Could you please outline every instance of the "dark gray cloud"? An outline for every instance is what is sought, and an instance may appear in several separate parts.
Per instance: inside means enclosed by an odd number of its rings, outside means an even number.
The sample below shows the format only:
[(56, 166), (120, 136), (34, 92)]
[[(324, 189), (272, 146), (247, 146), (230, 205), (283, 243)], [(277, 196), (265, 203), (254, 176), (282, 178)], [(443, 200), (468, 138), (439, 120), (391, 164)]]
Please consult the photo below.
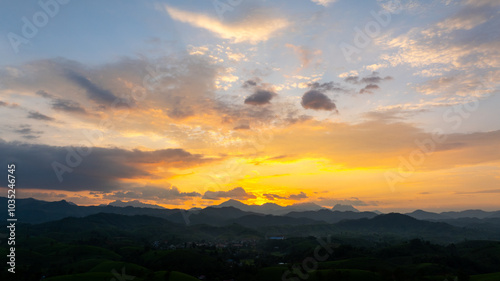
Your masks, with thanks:
[(74, 71), (67, 69), (65, 73), (65, 77), (70, 81), (74, 83), (80, 87), (86, 90), (89, 99), (91, 99), (97, 102), (102, 103), (110, 104), (118, 99), (111, 91), (102, 88), (97, 85), (88, 79), (84, 76)]
[(319, 110), (324, 110), (331, 111), (336, 110), (336, 106), (335, 104), (330, 98), (320, 91), (316, 90), (310, 90), (303, 95), (301, 104), (304, 108), (308, 109)]
[(55, 119), (46, 115), (40, 113), (35, 111), (29, 111), (28, 118), (39, 120), (46, 121), (54, 121)]
[(142, 199), (147, 200), (166, 201), (179, 199), (191, 197), (199, 197), (202, 195), (197, 192), (182, 192), (175, 186), (160, 187), (156, 186), (146, 186), (144, 187), (131, 188), (127, 190), (122, 190), (116, 191), (109, 193), (105, 193), (103, 196), (104, 199)]
[(348, 91), (338, 83), (335, 83), (332, 81), (324, 83), (322, 83), (316, 82), (307, 84), (312, 89), (317, 90), (323, 92), (330, 91), (339, 92), (343, 92)]
[(253, 78), (255, 79), (250, 79), (244, 82), (242, 86), (244, 88), (250, 88), (256, 86), (261, 82), (259, 78)]
[(63, 111), (71, 113), (74, 113), (87, 114), (87, 112), (83, 106), (82, 108), (78, 102), (66, 99), (57, 98), (57, 97), (43, 90), (39, 90), (35, 93), (38, 95), (51, 100), (52, 102), (52, 108), (56, 110)]
[(357, 80), (359, 80), (359, 76), (349, 76), (345, 78), (344, 81), (348, 83), (356, 84), (360, 81)]
[(378, 85), (374, 84), (369, 84), (367, 85), (362, 89), (358, 92), (361, 94), (367, 93), (372, 94), (374, 89), (375, 90), (376, 90), (380, 88)]
[(43, 133), (43, 131), (37, 131), (32, 129), (30, 125), (21, 125), (19, 128), (19, 129), (14, 130), (14, 132), (19, 133), (23, 138), (28, 139), (30, 140), (39, 138), (39, 135)]
[(344, 79), (345, 82), (353, 84), (378, 84), (383, 81), (390, 80), (394, 79), (390, 76), (381, 77), (378, 72), (373, 72), (372, 74), (364, 77), (354, 76), (349, 76)]
[(239, 125), (233, 128), (233, 130), (249, 130), (250, 128), (251, 127), (247, 124), (241, 124), (243, 125)]
[(52, 104), (52, 108), (56, 110), (68, 112), (72, 113), (76, 113), (87, 114), (87, 111), (82, 107), (81, 107), (79, 103), (74, 101), (62, 99), (55, 99)]
[[(192, 154), (182, 149), (167, 149), (152, 151), (128, 150), (116, 148), (104, 148), (94, 147), (90, 148), (59, 147), (44, 145), (32, 145), (15, 142), (6, 142), (0, 139), (0, 164), (5, 166), (8, 162), (20, 165), (17, 170), (19, 178), (19, 184), (28, 189), (46, 189), (76, 191), (84, 190), (105, 191), (122, 190), (122, 180), (138, 178), (156, 178), (148, 170), (147, 165), (155, 164), (161, 166), (166, 170), (170, 168), (182, 168), (198, 166), (218, 160), (198, 154)], [(62, 182), (59, 181), (56, 170), (61, 174)], [(0, 186), (6, 184), (1, 182)]]
[(282, 196), (274, 194), (263, 194), (264, 197), (269, 200), (281, 199), (290, 200), (299, 200), (304, 199), (309, 197), (303, 192), (301, 192), (297, 194), (292, 194), (288, 196)]
[(361, 83), (370, 84), (377, 84), (383, 81), (388, 80), (392, 80), (392, 77), (388, 76), (387, 76), (383, 78), (375, 75), (376, 76), (363, 77), (360, 81)]
[(298, 193), (300, 194), (292, 194), (287, 197), (291, 200), (299, 200), (304, 199), (309, 197), (303, 192)]
[(260, 105), (269, 104), (272, 98), (276, 96), (277, 94), (271, 91), (266, 90), (262, 89), (258, 89), (251, 95), (246, 98), (244, 102), (245, 104), (256, 105)]
[(43, 90), (38, 90), (36, 93), (36, 94), (45, 98), (52, 99), (56, 98), (54, 97), (56, 96), (54, 96), (51, 94), (50, 94)]
[(233, 189), (228, 191), (206, 191), (203, 196), (202, 199), (217, 200), (227, 198), (235, 199), (239, 200), (254, 199), (257, 197), (251, 193), (247, 193), (242, 187), (237, 187)]

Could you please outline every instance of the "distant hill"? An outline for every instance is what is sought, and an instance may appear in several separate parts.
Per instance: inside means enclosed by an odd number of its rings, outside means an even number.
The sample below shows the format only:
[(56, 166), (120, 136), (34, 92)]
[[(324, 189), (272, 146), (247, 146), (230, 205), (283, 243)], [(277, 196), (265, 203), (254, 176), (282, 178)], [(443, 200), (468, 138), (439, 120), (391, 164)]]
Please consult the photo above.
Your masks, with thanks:
[(405, 215), (407, 215), (420, 220), (437, 220), (450, 219), (451, 217), (441, 214), (423, 211), (424, 210), (416, 210), (414, 211)]
[(335, 223), (344, 220), (358, 219), (365, 218), (373, 218), (378, 214), (371, 212), (363, 212), (341, 211), (333, 211), (326, 209), (321, 209), (323, 210), (313, 211), (295, 212), (291, 212), (285, 215), (285, 216), (297, 218), (307, 218), (322, 221), (329, 223)]
[[(179, 242), (190, 241), (247, 238), (262, 238), (269, 233), (276, 233), (287, 236), (314, 236), (337, 235), (344, 237), (367, 237), (376, 242), (383, 237), (400, 238), (407, 239), (416, 237), (442, 243), (457, 242), (467, 240), (500, 240), (500, 222), (496, 219), (486, 219), (492, 222), (478, 219), (468, 222), (464, 221), (468, 226), (475, 223), (476, 227), (460, 226), (453, 226), (447, 223), (418, 220), (409, 216), (396, 213), (381, 215), (374, 215), (370, 218), (348, 219), (332, 224), (317, 220), (321, 215), (340, 214), (368, 215), (369, 212), (343, 212), (324, 210), (313, 212), (304, 212), (315, 218), (297, 217), (293, 217), (294, 213), (283, 216), (278, 216), (248, 213), (232, 207), (223, 208), (207, 208), (196, 213), (184, 213), (191, 222), (187, 224), (179, 211), (167, 213), (172, 210), (149, 209), (163, 212), (166, 217), (177, 216), (178, 223), (172, 222), (172, 220), (148, 215), (127, 215), (103, 212), (82, 217), (70, 217), (34, 225), (19, 224), (19, 233), (25, 233), (29, 230), (35, 233), (44, 234), (59, 241), (77, 240), (92, 237), (92, 239), (133, 239), (138, 242), (144, 239), (166, 240)], [(126, 207), (124, 208), (107, 206), (109, 210), (145, 210), (145, 208)], [(71, 205), (60, 201), (56, 204), (65, 206)]]
[(499, 211), (495, 212), (488, 212), (481, 210), (464, 210), (466, 211), (452, 212), (442, 212), (441, 215), (444, 215), (450, 218), (455, 218), (453, 219), (460, 218), (468, 218), (466, 217), (473, 218), (477, 218), (481, 219), (489, 217), (500, 217), (500, 213)]
[(307, 218), (297, 218), (280, 216), (266, 215), (247, 215), (234, 220), (232, 222), (246, 227), (253, 228), (257, 228), (269, 226), (279, 226), (283, 225), (294, 226), (302, 226), (312, 224), (317, 224), (322, 222)]
[(144, 203), (138, 200), (134, 200), (126, 202), (125, 201), (117, 200), (106, 205), (109, 205), (107, 206), (124, 207), (129, 207), (127, 206), (142, 208), (164, 209), (167, 209), (163, 207), (157, 205)]
[(351, 205), (347, 205), (337, 204), (331, 209), (334, 211), (338, 211), (343, 212), (348, 211), (355, 212), (359, 212), (359, 210), (358, 210)]
[(357, 232), (382, 234), (383, 233), (389, 233), (401, 235), (418, 237), (420, 236), (424, 237), (459, 236), (475, 235), (472, 233), (468, 233), (462, 229), (440, 222), (433, 222), (415, 219), (409, 216), (397, 213), (391, 213), (389, 214), (379, 215), (370, 219), (348, 220), (337, 223), (336, 226), (343, 231), (353, 231)]
[[(66, 219), (70, 219), (85, 218), (84, 222), (94, 225), (95, 221), (89, 221), (90, 216), (100, 214), (131, 216), (144, 216), (162, 219), (169, 223), (157, 222), (166, 225), (173, 224), (192, 227), (200, 225), (217, 233), (221, 233), (225, 231), (216, 229), (238, 225), (243, 228), (266, 233), (287, 233), (291, 235), (326, 235), (336, 233), (353, 233), (357, 235), (392, 235), (432, 237), (437, 241), (445, 241), (451, 237), (456, 240), (465, 238), (490, 239), (500, 235), (500, 211), (494, 212), (487, 212), (480, 210), (470, 210), (459, 212), (453, 212), (435, 213), (418, 210), (406, 215), (398, 214), (378, 215), (374, 212), (334, 211), (324, 208), (312, 203), (297, 204), (286, 207), (271, 203), (260, 205), (247, 205), (235, 200), (230, 200), (216, 206), (212, 206), (201, 209), (186, 210), (157, 208), (144, 203), (131, 201), (135, 206), (120, 207), (131, 202), (114, 202), (110, 205), (98, 206), (79, 206), (64, 200), (49, 202), (29, 198), (27, 199), (16, 199), (16, 215), (20, 223), (38, 224)], [(0, 204), (6, 206), (8, 198), (0, 197)], [(1, 212), (0, 217), (4, 222), (7, 218), (7, 212)], [(79, 228), (75, 225), (75, 234)], [(128, 227), (124, 225), (119, 227)]]
[(266, 203), (262, 205), (247, 205), (239, 201), (232, 199), (211, 207), (233, 207), (245, 211), (255, 213), (265, 214), (272, 215), (283, 215), (291, 212), (310, 211), (315, 211), (320, 210), (324, 208), (314, 203), (301, 203), (295, 204), (288, 206), (281, 206), (277, 204), (273, 203)]

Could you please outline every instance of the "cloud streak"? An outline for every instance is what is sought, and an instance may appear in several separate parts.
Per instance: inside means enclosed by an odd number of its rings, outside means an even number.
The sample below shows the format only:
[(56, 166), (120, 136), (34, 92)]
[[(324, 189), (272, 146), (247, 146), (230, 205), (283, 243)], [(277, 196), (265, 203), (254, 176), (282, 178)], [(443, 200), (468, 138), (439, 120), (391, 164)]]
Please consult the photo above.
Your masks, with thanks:
[(203, 14), (186, 11), (166, 5), (165, 4), (165, 9), (172, 19), (189, 24), (195, 27), (206, 29), (221, 38), (233, 40), (234, 43), (247, 42), (253, 44), (270, 39), (273, 34), (289, 25), (289, 22), (285, 19), (269, 15), (263, 11), (254, 11), (239, 21), (228, 23), (223, 22), (217, 18)]

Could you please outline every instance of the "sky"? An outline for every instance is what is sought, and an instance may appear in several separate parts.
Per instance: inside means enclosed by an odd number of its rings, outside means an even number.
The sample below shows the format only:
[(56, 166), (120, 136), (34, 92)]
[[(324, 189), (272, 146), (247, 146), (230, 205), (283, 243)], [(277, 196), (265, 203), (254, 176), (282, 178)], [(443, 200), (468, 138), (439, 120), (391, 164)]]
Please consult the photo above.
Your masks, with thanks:
[[(362, 0), (254, 0), (110, 1), (31, 0), (27, 1), (3, 1), (0, 6), (0, 160), (5, 178), (9, 162), (16, 165), (17, 197), (51, 201), (66, 200), (81, 205), (98, 205), (116, 201), (139, 201), (171, 208), (205, 207), (233, 199), (249, 204), (275, 203), (283, 206), (312, 202), (325, 207), (348, 203), (361, 210), (408, 211), (419, 209), (434, 211), (473, 209), (498, 210), (500, 194), (500, 3), (496, 0)], [(7, 181), (2, 181), (0, 192), (7, 194)]]

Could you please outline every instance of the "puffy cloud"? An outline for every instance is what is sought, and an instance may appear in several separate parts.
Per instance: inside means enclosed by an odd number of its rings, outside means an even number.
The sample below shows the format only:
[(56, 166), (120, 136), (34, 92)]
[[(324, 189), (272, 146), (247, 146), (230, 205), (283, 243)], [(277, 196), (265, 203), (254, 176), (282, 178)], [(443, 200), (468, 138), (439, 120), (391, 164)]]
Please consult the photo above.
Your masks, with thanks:
[[(0, 153), (2, 157), (0, 164), (5, 165), (12, 163), (22, 164), (23, 168), (18, 170), (18, 176), (23, 179), (22, 183), (25, 188), (77, 191), (85, 190), (104, 191), (116, 190), (120, 189), (122, 180), (147, 179), (154, 179), (158, 177), (155, 170), (150, 169), (152, 164), (168, 171), (160, 174), (163, 178), (173, 174), (167, 170), (174, 168), (182, 169), (206, 164), (217, 160), (212, 158), (207, 158), (199, 154), (192, 154), (182, 149), (166, 149), (151, 151), (129, 150), (116, 148), (82, 147), (59, 147), (44, 145), (30, 145), (17, 142), (7, 142), (0, 140)], [(63, 181), (59, 181), (58, 172)]]
[(289, 23), (286, 19), (278, 18), (274, 15), (269, 14), (263, 10), (256, 10), (252, 11), (244, 17), (241, 17), (239, 21), (226, 23), (214, 17), (208, 15), (186, 11), (166, 5), (164, 6), (168, 14), (175, 20), (190, 24), (190, 25), (210, 31), (221, 38), (233, 40), (235, 43), (244, 42), (255, 44), (262, 41), (267, 41), (273, 34), (289, 25)]
[(221, 199), (228, 198), (239, 200), (254, 199), (257, 197), (251, 193), (247, 193), (242, 187), (238, 187), (227, 191), (206, 191), (201, 199), (217, 200)]
[(257, 89), (253, 94), (247, 97), (244, 101), (245, 104), (256, 105), (262, 105), (269, 104), (272, 98), (276, 96), (277, 94), (271, 91), (262, 89)]
[(304, 108), (308, 109), (319, 110), (324, 110), (331, 111), (336, 110), (336, 106), (334, 102), (333, 103), (331, 99), (321, 92), (317, 90), (310, 90), (304, 94), (302, 98), (301, 104)]
[(375, 90), (381, 88), (378, 85), (374, 84), (369, 84), (367, 85), (362, 89), (358, 92), (361, 94), (367, 93), (371, 94), (373, 93), (372, 90)]
[(258, 85), (261, 81), (259, 78), (253, 78), (255, 79), (250, 79), (244, 82), (242, 86), (244, 88), (250, 88)]
[(298, 193), (300, 194), (292, 194), (288, 196), (288, 199), (293, 200), (299, 200), (304, 199), (309, 197), (303, 192)]

